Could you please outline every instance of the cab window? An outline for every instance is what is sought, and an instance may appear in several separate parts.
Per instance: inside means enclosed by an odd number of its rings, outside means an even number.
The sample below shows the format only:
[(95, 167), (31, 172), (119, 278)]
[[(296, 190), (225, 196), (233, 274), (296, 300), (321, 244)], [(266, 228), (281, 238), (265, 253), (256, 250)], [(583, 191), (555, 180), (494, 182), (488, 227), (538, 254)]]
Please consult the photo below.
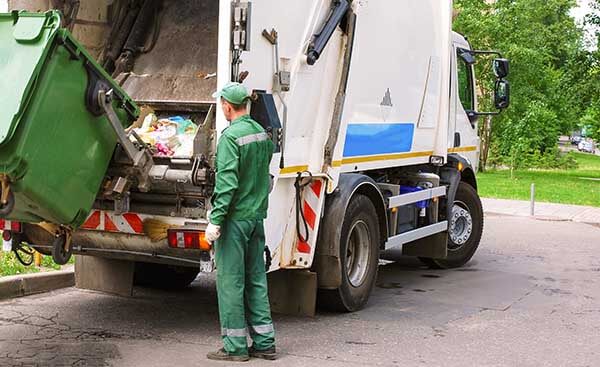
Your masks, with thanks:
[(459, 54), (457, 58), (458, 62), (458, 91), (459, 97), (465, 111), (475, 111), (474, 100), (474, 96), (472, 70), (472, 66), (467, 63)]

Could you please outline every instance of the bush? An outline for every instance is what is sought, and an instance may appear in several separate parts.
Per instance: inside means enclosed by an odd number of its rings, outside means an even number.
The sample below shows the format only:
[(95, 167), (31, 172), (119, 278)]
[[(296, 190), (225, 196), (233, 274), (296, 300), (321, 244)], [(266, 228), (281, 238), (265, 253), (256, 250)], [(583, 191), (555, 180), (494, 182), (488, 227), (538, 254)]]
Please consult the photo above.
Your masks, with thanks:
[(18, 275), (28, 273), (37, 272), (40, 270), (34, 266), (27, 267), (23, 265), (18, 261), (13, 252), (5, 253), (7, 252), (0, 252), (0, 276)]
[[(36, 267), (35, 265), (25, 266), (20, 263), (16, 257), (13, 252), (0, 252), (0, 276), (6, 276), (23, 274), (30, 273), (34, 273), (39, 272), (42, 268), (48, 270), (46, 269), (60, 270), (62, 267), (54, 262), (51, 256), (42, 256), (41, 268)], [(74, 264), (74, 256), (69, 260), (69, 264)]]
[(543, 153), (536, 151), (525, 159), (524, 159), (522, 168), (558, 169), (576, 169), (579, 165), (571, 152), (567, 153), (561, 153), (557, 147), (554, 148), (550, 149)]
[(511, 167), (514, 169), (574, 169), (578, 168), (578, 164), (573, 152), (561, 153), (557, 146), (544, 152), (537, 150), (531, 150), (527, 152), (519, 154), (513, 159), (498, 154), (494, 154), (488, 159), (488, 166), (493, 169), (500, 168), (506, 168)]

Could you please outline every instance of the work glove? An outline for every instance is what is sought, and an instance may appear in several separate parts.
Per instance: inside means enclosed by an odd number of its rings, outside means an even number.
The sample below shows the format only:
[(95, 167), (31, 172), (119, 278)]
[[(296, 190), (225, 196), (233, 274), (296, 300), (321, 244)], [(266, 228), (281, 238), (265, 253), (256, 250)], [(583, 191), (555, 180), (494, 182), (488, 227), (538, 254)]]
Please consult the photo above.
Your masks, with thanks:
[(209, 223), (206, 229), (205, 233), (205, 237), (208, 242), (213, 243), (219, 238), (221, 234), (220, 230), (220, 226)]

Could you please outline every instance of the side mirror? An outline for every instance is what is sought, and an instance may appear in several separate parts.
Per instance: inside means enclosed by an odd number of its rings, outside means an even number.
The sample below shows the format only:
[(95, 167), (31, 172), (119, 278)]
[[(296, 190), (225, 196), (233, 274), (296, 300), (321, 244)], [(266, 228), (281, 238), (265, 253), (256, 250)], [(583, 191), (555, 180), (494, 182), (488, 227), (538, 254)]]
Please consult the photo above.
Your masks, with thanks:
[(502, 110), (508, 108), (510, 104), (510, 85), (508, 81), (501, 79), (499, 79), (496, 83), (494, 100), (495, 106), (498, 110)]
[(508, 59), (498, 58), (493, 61), (493, 70), (495, 75), (498, 79), (502, 79), (506, 78), (509, 74), (510, 70), (510, 62)]

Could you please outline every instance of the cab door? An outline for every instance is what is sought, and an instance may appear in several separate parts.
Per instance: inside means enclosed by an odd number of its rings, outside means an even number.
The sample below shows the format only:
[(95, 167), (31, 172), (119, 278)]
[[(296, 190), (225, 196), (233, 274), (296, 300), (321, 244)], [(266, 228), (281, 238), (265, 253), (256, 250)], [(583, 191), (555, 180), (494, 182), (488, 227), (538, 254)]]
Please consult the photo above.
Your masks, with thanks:
[(449, 130), (449, 153), (457, 153), (469, 159), (474, 169), (477, 170), (479, 152), (480, 140), (478, 136), (478, 120), (476, 112), (477, 102), (475, 78), (472, 60), (464, 57), (464, 51), (469, 49), (469, 45), (457, 42), (453, 44), (453, 66), (452, 70), (453, 76), (451, 91), (451, 127)]

